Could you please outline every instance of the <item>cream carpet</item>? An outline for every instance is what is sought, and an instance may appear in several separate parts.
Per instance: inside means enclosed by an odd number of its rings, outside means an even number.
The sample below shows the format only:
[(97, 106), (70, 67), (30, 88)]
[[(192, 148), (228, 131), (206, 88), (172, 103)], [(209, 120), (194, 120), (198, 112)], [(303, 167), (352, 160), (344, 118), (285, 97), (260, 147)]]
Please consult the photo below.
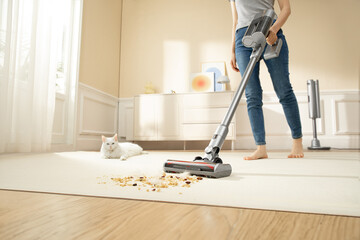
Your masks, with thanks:
[(360, 216), (360, 167), (359, 152), (307, 152), (304, 159), (286, 159), (286, 152), (269, 152), (269, 160), (245, 161), (241, 159), (249, 153), (239, 151), (224, 151), (220, 153), (223, 161), (232, 165), (233, 171), (230, 177), (218, 179), (205, 179), (192, 183), (190, 187), (174, 186), (156, 191), (147, 191), (146, 187), (120, 186), (110, 178), (122, 178), (128, 176), (138, 177), (143, 176), (161, 176), (163, 163), (168, 159), (190, 160), (203, 152), (161, 152), (151, 151), (150, 153), (130, 158), (126, 161), (102, 159), (99, 152), (76, 152), (29, 154), (6, 154), (0, 155), (0, 189), (20, 190), (57, 193), (121, 198), (186, 203), (273, 210), (356, 216)]

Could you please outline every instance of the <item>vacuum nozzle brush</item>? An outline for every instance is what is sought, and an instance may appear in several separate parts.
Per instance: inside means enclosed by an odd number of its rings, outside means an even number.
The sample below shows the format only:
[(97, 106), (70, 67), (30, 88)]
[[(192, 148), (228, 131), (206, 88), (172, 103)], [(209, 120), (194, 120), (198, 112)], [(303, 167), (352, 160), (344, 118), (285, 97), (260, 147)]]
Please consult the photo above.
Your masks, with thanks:
[(218, 178), (230, 176), (231, 174), (232, 169), (230, 164), (215, 163), (204, 161), (195, 161), (171, 160), (170, 159), (165, 162), (164, 167), (164, 171), (170, 173), (180, 173), (187, 172), (192, 175), (202, 176), (207, 177)]

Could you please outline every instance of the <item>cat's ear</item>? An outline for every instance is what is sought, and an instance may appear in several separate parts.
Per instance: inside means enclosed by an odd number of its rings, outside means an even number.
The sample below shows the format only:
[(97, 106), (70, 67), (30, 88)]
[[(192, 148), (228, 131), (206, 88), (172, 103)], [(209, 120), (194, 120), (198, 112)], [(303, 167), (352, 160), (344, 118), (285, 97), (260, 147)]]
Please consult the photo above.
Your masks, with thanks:
[(106, 139), (104, 135), (102, 135), (102, 142), (105, 142), (105, 138)]
[(114, 138), (115, 141), (118, 141), (117, 134), (115, 134), (113, 138)]

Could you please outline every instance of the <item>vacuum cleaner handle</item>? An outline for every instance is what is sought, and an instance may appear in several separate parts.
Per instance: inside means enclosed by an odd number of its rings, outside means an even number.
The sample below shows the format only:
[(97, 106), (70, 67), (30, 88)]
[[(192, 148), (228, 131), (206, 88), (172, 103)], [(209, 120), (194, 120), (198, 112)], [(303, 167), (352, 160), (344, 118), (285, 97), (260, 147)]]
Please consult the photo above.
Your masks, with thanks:
[(282, 45), (282, 39), (277, 39), (277, 41), (272, 45), (267, 45), (266, 50), (265, 48), (264, 56), (263, 56), (265, 60), (267, 60), (278, 57), (280, 53)]
[[(265, 47), (266, 43), (266, 38), (269, 34), (269, 30), (274, 20), (275, 16), (275, 13), (271, 8), (264, 13), (257, 14), (252, 21), (244, 35), (242, 42), (245, 47), (254, 48)], [(266, 60), (278, 57), (282, 46), (282, 40), (278, 39), (273, 46), (267, 45), (264, 53), (264, 59)]]

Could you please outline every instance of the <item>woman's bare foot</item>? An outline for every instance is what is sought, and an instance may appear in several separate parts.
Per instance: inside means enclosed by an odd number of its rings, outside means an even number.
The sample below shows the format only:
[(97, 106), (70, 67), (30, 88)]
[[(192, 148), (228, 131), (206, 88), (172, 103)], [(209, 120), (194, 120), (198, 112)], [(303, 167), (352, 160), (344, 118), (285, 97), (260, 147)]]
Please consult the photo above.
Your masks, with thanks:
[(293, 139), (293, 144), (291, 153), (288, 156), (288, 158), (302, 158), (304, 157), (302, 141), (302, 138), (298, 138), (300, 139)]
[(258, 145), (257, 148), (257, 150), (252, 153), (252, 155), (244, 157), (244, 160), (254, 160), (268, 158), (268, 157), (266, 149), (266, 145)]

